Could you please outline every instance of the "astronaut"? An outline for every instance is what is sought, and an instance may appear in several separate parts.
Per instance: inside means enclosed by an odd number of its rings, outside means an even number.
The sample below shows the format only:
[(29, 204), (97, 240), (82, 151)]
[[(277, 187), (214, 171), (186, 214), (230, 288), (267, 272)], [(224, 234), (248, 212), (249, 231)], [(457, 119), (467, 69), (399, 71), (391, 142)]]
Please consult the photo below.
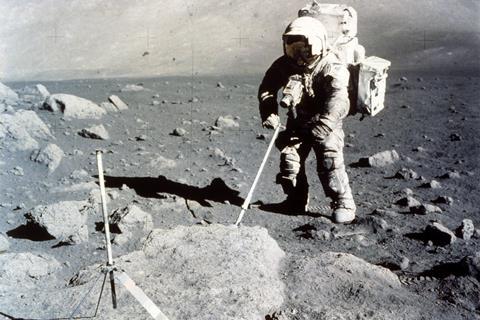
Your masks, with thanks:
[(279, 123), (277, 95), (280, 89), (290, 86), (292, 78), (301, 81), (302, 87), (296, 108), (290, 107), (286, 128), (279, 136), (275, 145), (281, 150), (280, 165), (280, 172), (277, 176), (277, 181), (287, 195), (284, 205), (297, 212), (306, 212), (308, 208), (308, 185), (304, 162), (313, 148), (317, 162), (317, 171), (325, 193), (332, 201), (333, 221), (337, 223), (348, 223), (354, 220), (356, 209), (344, 163), (343, 153), (344, 139), (342, 120), (348, 115), (350, 106), (348, 94), (349, 72), (346, 66), (329, 47), (327, 41), (327, 33), (322, 23), (314, 18), (305, 16), (294, 19), (287, 27), (283, 35), (283, 43), (284, 55), (277, 59), (266, 72), (258, 91), (259, 108), (263, 126), (270, 129), (278, 127)]

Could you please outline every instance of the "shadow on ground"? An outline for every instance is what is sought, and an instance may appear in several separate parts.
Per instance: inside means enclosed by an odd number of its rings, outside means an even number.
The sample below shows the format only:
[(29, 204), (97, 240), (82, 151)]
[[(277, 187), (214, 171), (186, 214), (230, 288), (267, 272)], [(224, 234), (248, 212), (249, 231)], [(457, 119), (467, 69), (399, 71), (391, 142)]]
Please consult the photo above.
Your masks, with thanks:
[(158, 178), (150, 177), (123, 177), (105, 176), (105, 185), (109, 188), (119, 188), (125, 185), (134, 190), (139, 196), (147, 198), (162, 198), (162, 194), (172, 194), (190, 200), (198, 201), (202, 206), (208, 207), (212, 206), (206, 201), (208, 200), (224, 204), (227, 200), (231, 205), (242, 206), (244, 199), (238, 196), (240, 192), (228, 187), (224, 181), (220, 178), (214, 178), (209, 185), (202, 187), (193, 186), (177, 182), (170, 180), (164, 176), (159, 176)]

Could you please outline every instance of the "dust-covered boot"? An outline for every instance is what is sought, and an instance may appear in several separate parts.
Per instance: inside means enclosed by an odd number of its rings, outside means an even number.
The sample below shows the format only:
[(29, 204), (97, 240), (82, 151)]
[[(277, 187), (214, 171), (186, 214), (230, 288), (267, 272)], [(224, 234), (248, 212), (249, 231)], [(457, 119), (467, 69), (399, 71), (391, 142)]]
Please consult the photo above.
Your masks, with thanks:
[(356, 206), (353, 200), (354, 199), (347, 199), (343, 198), (336, 201), (332, 204), (333, 208), (333, 216), (332, 218), (335, 223), (348, 223), (352, 222), (355, 218), (356, 208)]

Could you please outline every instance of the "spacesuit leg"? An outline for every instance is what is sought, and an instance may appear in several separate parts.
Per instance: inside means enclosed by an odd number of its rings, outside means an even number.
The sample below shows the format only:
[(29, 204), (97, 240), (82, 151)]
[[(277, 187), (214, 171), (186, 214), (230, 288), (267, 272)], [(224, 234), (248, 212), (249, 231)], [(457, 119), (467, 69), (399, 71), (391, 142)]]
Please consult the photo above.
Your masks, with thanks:
[(335, 222), (343, 223), (352, 221), (355, 217), (356, 208), (349, 182), (348, 176), (345, 169), (343, 154), (343, 142), (344, 134), (342, 128), (337, 128), (322, 142), (315, 142), (313, 147), (317, 158), (317, 171), (326, 196), (332, 198), (332, 207), (334, 211), (333, 218)]
[(286, 204), (298, 211), (306, 212), (308, 204), (308, 189), (309, 187), (305, 170), (305, 161), (309, 153), (311, 148), (310, 144), (296, 137), (292, 137), (289, 144), (281, 150), (280, 163), (280, 171), (277, 176), (276, 182), (281, 185), (284, 192), (287, 196)]

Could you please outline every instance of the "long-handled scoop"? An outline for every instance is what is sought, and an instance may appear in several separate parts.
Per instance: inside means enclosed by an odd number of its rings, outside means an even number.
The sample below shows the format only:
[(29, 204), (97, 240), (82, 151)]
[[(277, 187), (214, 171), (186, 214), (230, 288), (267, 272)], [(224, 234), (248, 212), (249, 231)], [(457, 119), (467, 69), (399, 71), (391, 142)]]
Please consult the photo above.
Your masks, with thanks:
[(273, 134), (272, 138), (270, 142), (267, 150), (264, 156), (263, 160), (257, 173), (253, 183), (247, 196), (241, 208), (243, 208), (242, 209), (235, 223), (235, 226), (238, 226), (243, 218), (244, 215), (246, 210), (247, 210), (251, 200), (255, 188), (257, 184), (265, 165), (272, 148), (280, 130), (280, 123), (276, 128)]

